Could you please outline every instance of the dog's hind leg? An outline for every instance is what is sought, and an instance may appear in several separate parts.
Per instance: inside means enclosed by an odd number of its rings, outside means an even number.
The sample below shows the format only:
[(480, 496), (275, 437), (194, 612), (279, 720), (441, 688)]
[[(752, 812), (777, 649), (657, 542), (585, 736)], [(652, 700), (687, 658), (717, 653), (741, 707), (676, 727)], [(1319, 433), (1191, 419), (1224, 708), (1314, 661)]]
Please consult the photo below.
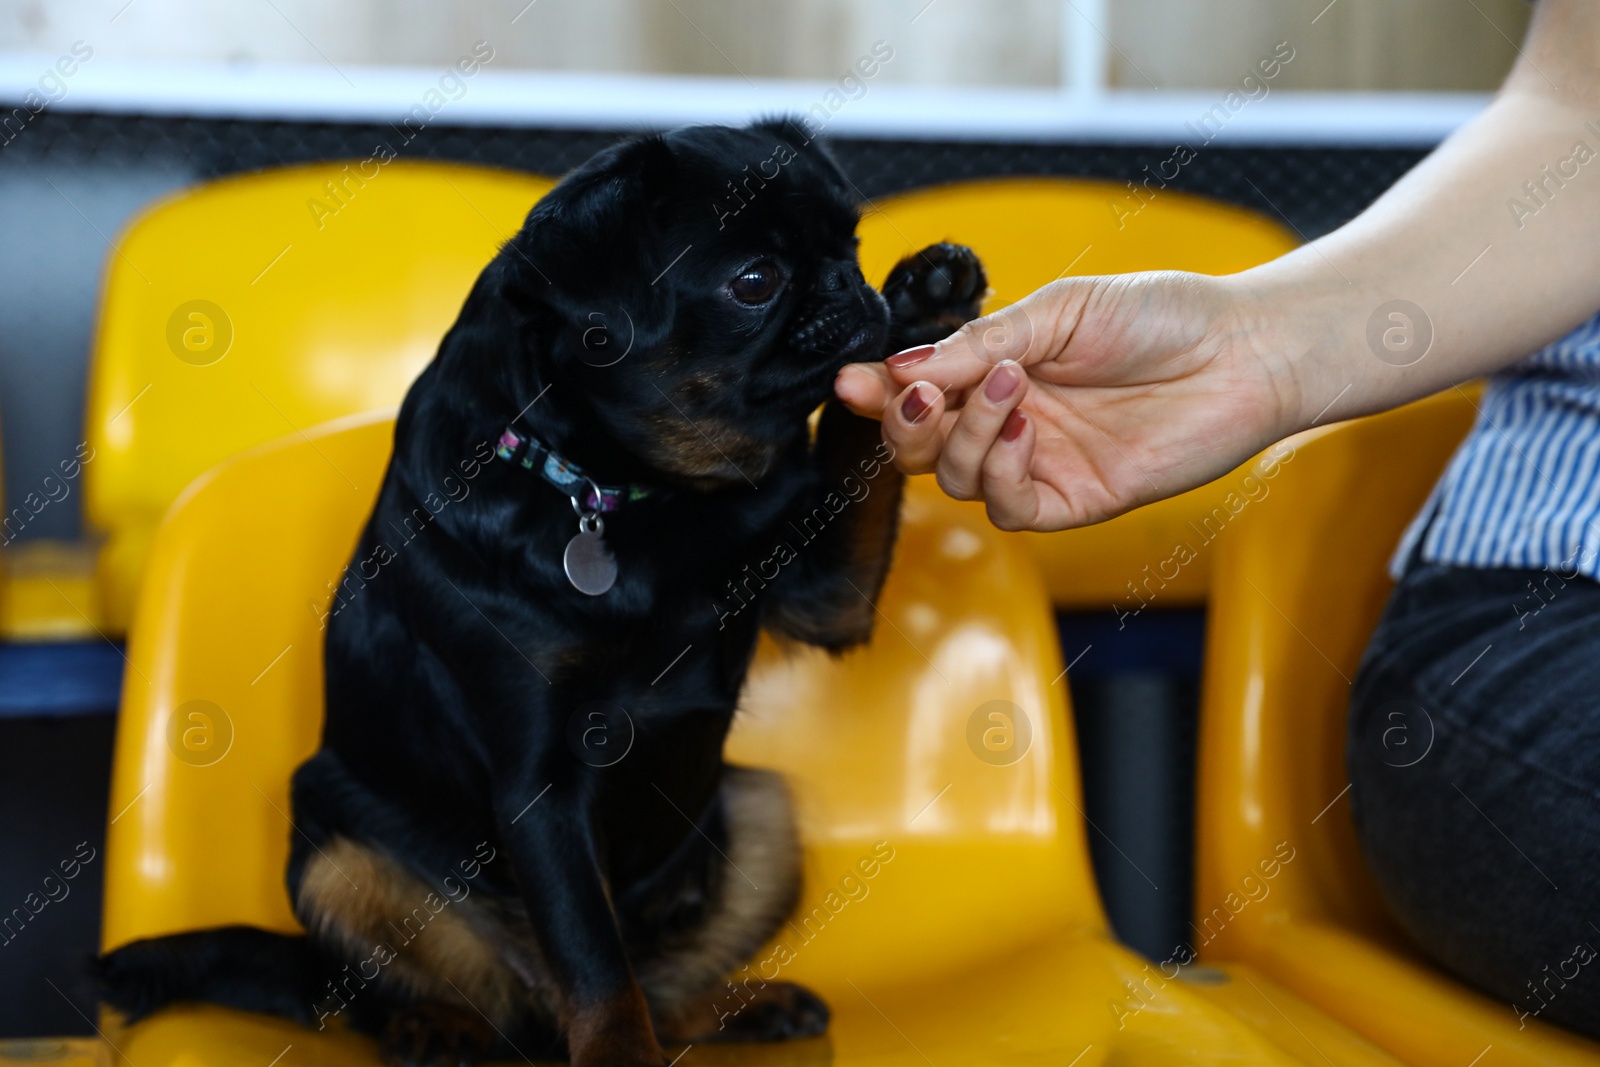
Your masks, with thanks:
[(483, 1060), (496, 1046), (497, 1031), (486, 1018), (469, 1007), (435, 1001), (426, 1001), (391, 1012), (380, 1038), (381, 1057), (386, 1067), (460, 1067)]
[(672, 1044), (697, 1044), (715, 1042), (771, 1042), (816, 1037), (826, 1032), (830, 1016), (828, 1007), (816, 994), (796, 983), (781, 981), (759, 981), (756, 988), (750, 989), (747, 978), (743, 983), (730, 981), (727, 986), (682, 1007), (677, 1015), (657, 1023), (662, 1041)]
[(704, 921), (653, 957), (638, 964), (638, 976), (650, 1002), (659, 1036), (672, 1043), (699, 1043), (709, 1041), (767, 1041), (816, 1036), (825, 1031), (830, 1013), (821, 999), (799, 985), (763, 978), (748, 967), (756, 952), (771, 939), (796, 908), (801, 886), (800, 846), (788, 791), (780, 775), (768, 771), (728, 766), (720, 792), (726, 831), (724, 858)]
[(462, 1064), (527, 1046), (528, 1054), (547, 1054), (558, 1044), (554, 1024), (553, 988), (527, 935), (509, 926), (492, 904), (479, 896), (457, 899), (437, 890), (382, 851), (337, 835), (324, 842), (306, 861), (295, 892), (296, 913), (326, 954), (348, 963), (329, 980), (313, 1008), (319, 1028), (348, 1010), (350, 1023), (379, 1037), (385, 1062), (393, 1067), (426, 1067), (434, 1063)]

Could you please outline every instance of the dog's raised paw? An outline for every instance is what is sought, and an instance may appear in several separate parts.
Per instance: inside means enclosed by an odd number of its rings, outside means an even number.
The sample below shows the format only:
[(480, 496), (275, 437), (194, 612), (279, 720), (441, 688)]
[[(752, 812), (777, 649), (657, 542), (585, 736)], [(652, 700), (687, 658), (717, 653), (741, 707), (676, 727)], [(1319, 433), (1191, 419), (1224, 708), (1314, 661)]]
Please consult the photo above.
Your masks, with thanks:
[(943, 337), (978, 315), (981, 303), (987, 291), (987, 278), (978, 256), (967, 246), (944, 242), (930, 246), (901, 260), (891, 271), (882, 289), (895, 321), (916, 340), (923, 340), (930, 331)]
[(442, 1003), (424, 1002), (396, 1011), (390, 1018), (381, 1039), (381, 1058), (386, 1067), (471, 1067), (486, 1058), (493, 1046), (495, 1034), (483, 1018), (468, 1009)]

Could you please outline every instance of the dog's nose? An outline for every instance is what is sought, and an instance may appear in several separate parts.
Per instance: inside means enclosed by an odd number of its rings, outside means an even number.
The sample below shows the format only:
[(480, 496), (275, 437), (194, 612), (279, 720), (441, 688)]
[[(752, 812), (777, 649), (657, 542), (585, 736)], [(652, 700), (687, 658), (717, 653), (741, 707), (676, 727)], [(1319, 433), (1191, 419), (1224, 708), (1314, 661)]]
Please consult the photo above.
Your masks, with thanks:
[(864, 278), (856, 261), (852, 260), (835, 260), (824, 266), (819, 281), (819, 289), (823, 291), (836, 291), (864, 284)]

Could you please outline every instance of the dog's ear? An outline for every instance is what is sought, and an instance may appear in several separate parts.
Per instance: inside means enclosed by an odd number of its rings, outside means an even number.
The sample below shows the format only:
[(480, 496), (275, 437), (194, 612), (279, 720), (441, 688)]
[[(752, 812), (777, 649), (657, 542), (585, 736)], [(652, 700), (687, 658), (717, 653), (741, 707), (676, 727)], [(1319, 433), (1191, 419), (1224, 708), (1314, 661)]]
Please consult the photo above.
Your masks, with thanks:
[[(807, 148), (816, 140), (816, 135), (807, 126), (803, 118), (788, 114), (778, 114), (764, 117), (752, 123), (750, 129), (770, 133), (797, 151)], [(820, 143), (814, 146), (820, 150)]]
[(796, 154), (804, 154), (819, 164), (822, 171), (841, 194), (853, 200), (857, 197), (832, 152), (820, 138), (819, 131), (812, 129), (803, 117), (790, 114), (779, 114), (761, 118), (750, 125), (750, 130), (768, 133), (786, 145)]
[(673, 155), (659, 136), (649, 135), (627, 140), (603, 151), (572, 173), (533, 207), (521, 232), (512, 240), (509, 265), (524, 275), (528, 294), (554, 309), (569, 323), (584, 325), (631, 321), (631, 329), (663, 336), (670, 330), (673, 302), (670, 286), (657, 283), (670, 258), (663, 249), (656, 210), (671, 181)]

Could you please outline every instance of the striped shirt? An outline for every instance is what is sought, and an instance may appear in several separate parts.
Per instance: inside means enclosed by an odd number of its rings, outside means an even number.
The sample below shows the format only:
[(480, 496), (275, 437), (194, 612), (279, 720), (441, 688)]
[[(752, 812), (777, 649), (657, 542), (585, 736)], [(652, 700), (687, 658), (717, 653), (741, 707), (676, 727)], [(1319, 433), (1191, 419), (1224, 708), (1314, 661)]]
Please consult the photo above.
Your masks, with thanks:
[(1474, 425), (1450, 461), (1423, 508), (1407, 530), (1391, 563), (1391, 574), (1398, 579), (1414, 559), (1466, 567), (1550, 568), (1600, 579), (1600, 317), (1598, 313), (1571, 333), (1490, 378)]

